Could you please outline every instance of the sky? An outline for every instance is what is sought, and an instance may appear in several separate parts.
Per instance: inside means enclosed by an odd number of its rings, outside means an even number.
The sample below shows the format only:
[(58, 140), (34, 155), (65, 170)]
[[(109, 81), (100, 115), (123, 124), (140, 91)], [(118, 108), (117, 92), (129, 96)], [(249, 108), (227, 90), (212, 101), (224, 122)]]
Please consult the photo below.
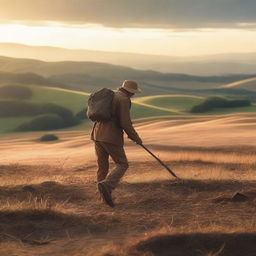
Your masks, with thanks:
[(0, 0), (0, 42), (11, 42), (32, 45), (42, 45), (81, 49), (139, 53), (176, 56), (184, 56), (207, 55), (219, 53), (252, 52), (256, 52), (256, 0), (250, 0), (32, 0)]

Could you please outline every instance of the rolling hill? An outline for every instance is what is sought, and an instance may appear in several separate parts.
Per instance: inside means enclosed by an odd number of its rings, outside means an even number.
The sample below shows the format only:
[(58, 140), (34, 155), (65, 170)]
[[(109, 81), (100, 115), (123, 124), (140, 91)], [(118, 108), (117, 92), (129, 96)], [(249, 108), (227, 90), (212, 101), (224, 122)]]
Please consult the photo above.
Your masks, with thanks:
[(183, 73), (195, 75), (203, 75), (242, 74), (240, 73), (249, 74), (254, 73), (256, 68), (256, 53), (240, 53), (220, 54), (201, 56), (182, 57), (172, 56), (150, 55), (134, 53), (112, 52), (96, 51), (77, 49), (68, 49), (55, 47), (41, 46), (33, 46), (11, 43), (0, 43), (0, 55), (5, 56), (22, 58), (39, 59), (45, 61), (78, 61), (99, 62), (110, 63), (116, 65), (123, 65), (143, 70), (147, 69), (154, 70), (161, 72)]
[(205, 95), (213, 93), (218, 93), (209, 90), (219, 90), (220, 94), (223, 90), (227, 94), (232, 94), (233, 88), (219, 88), (224, 84), (235, 82), (241, 80), (255, 77), (255, 75), (238, 75), (216, 76), (193, 76), (184, 74), (164, 73), (148, 70), (138, 70), (122, 66), (117, 66), (103, 63), (89, 62), (73, 62), (69, 61), (59, 62), (46, 62), (28, 59), (20, 59), (0, 57), (0, 83), (7, 82), (16, 82), (26, 84), (37, 84), (57, 87), (87, 92), (91, 92), (103, 87), (107, 87), (114, 89), (121, 85), (122, 81), (128, 79), (134, 79), (139, 83), (143, 91), (143, 95), (176, 94), (192, 94)]
[(25, 84), (30, 85), (28, 84), (37, 85), (43, 85), (59, 87), (65, 87), (65, 85), (57, 82), (55, 82), (40, 75), (33, 73), (29, 72), (25, 73), (21, 73), (1, 72), (0, 70), (0, 84)]
[[(58, 88), (52, 88), (45, 86), (33, 86), (25, 86), (32, 90), (33, 96), (31, 99), (25, 100), (26, 102), (39, 103), (53, 103), (70, 109), (73, 113), (77, 113), (82, 110), (86, 107), (89, 94), (87, 93)], [(135, 102), (133, 105), (131, 114), (133, 119), (164, 116), (167, 115), (174, 114), (172, 111), (160, 109), (156, 106), (148, 106)], [(16, 117), (0, 118), (0, 133), (10, 132), (14, 130), (18, 126), (23, 123), (32, 119), (34, 117), (23, 116), (25, 117)], [(90, 125), (91, 121), (85, 121), (80, 125), (76, 127), (72, 127), (71, 129), (84, 129)]]
[(251, 91), (256, 91), (256, 77), (252, 77), (254, 78), (250, 78), (248, 79), (242, 80), (227, 84), (221, 87), (224, 88), (243, 89)]
[(160, 109), (170, 110), (177, 113), (182, 114), (180, 113), (186, 112), (194, 105), (202, 102), (204, 98), (202, 97), (190, 95), (184, 95), (160, 95), (148, 97), (142, 97), (135, 100), (136, 104), (137, 103), (143, 104), (147, 106), (162, 108)]
[[(144, 93), (133, 98), (132, 119), (158, 118), (162, 116), (185, 115), (190, 115), (189, 110), (192, 106), (199, 103), (206, 97), (210, 95), (220, 95), (247, 98), (255, 102), (256, 100), (255, 80), (256, 75), (245, 75), (211, 76), (205, 77), (182, 74), (162, 73), (148, 70), (144, 71), (122, 66), (117, 66), (109, 64), (90, 62), (73, 62), (69, 61), (59, 62), (47, 62), (36, 60), (0, 57), (0, 85), (13, 84), (21, 84), (30, 88), (33, 92), (33, 97), (26, 101), (37, 103), (53, 103), (67, 108), (76, 113), (82, 110), (86, 103), (88, 94), (103, 87), (114, 89), (121, 85), (122, 81), (128, 78), (137, 80)], [(13, 130), (16, 126), (29, 119), (29, 117), (21, 117), (19, 118), (1, 118), (0, 122), (1, 128), (1, 132)], [(206, 113), (209, 114), (223, 114), (241, 112), (252, 112), (256, 111), (254, 105), (250, 107), (227, 109), (219, 109)], [(83, 129), (89, 124), (87, 122), (76, 128)], [(144, 96), (139, 99), (138, 96)]]
[(97, 167), (93, 144), (90, 140), (89, 131), (58, 131), (59, 141), (51, 143), (43, 143), (37, 140), (43, 132), (8, 135), (1, 140), (1, 219), (0, 228), (3, 233), (1, 237), (0, 255), (35, 255), (35, 249), (39, 255), (59, 255), (64, 256), (77, 255), (100, 256), (107, 255), (120, 256), (120, 252), (125, 256), (138, 255), (142, 256), (151, 255), (159, 256), (170, 255), (170, 251), (178, 255), (194, 256), (219, 255), (220, 249), (224, 248), (224, 255), (255, 255), (255, 228), (252, 222), (255, 217), (256, 184), (255, 163), (255, 150), (256, 138), (255, 131), (256, 119), (254, 114), (240, 114), (216, 118), (215, 116), (197, 117), (191, 120), (158, 120), (136, 126), (145, 144), (165, 162), (181, 179), (173, 179), (167, 171), (145, 151), (134, 143), (126, 140), (126, 150), (130, 165), (129, 170), (120, 184), (115, 199), (116, 207), (114, 211), (103, 204), (96, 193), (95, 184)]
[[(42, 86), (25, 86), (32, 90), (33, 97), (31, 99), (25, 100), (26, 102), (41, 103), (53, 103), (65, 107), (69, 109), (74, 113), (76, 113), (82, 110), (88, 97), (88, 94), (81, 92), (72, 91), (63, 89), (46, 87)], [(34, 118), (30, 116), (24, 116), (22, 117), (12, 117), (0, 118), (0, 133), (10, 132), (12, 131), (21, 124), (30, 120)]]
[[(133, 103), (131, 111), (131, 115), (133, 120), (137, 119), (143, 121), (150, 119), (157, 119), (163, 117), (175, 118), (175, 116), (194, 116), (188, 112), (191, 107), (203, 101), (205, 97), (201, 96), (189, 95), (183, 94), (181, 95), (164, 95), (150, 96), (132, 99)], [(86, 105), (89, 94), (84, 92), (38, 85), (27, 85), (32, 91), (32, 98), (25, 100), (26, 102), (39, 103), (53, 103), (68, 108), (75, 114), (82, 110)], [(18, 117), (0, 118), (0, 133), (11, 132), (18, 126), (23, 123), (32, 119), (32, 117), (23, 116), (25, 117)], [(228, 109), (221, 108), (205, 113), (206, 115), (213, 114), (224, 114), (244, 112), (256, 112), (256, 105), (251, 105), (253, 106)], [(65, 129), (87, 129), (92, 122), (86, 121), (75, 127)]]
[(34, 73), (45, 77), (49, 77), (53, 76), (57, 77), (69, 74), (82, 74), (93, 77), (124, 80), (125, 79), (133, 79), (149, 81), (159, 81), (163, 82), (174, 81), (184, 81), (222, 83), (229, 83), (244, 79), (255, 77), (255, 75), (242, 74), (238, 75), (195, 76), (182, 73), (163, 73), (151, 70), (139, 70), (125, 66), (115, 65), (97, 62), (81, 62), (71, 61), (49, 62), (42, 61), (34, 59), (24, 59), (16, 58), (0, 57), (0, 72), (23, 73)]

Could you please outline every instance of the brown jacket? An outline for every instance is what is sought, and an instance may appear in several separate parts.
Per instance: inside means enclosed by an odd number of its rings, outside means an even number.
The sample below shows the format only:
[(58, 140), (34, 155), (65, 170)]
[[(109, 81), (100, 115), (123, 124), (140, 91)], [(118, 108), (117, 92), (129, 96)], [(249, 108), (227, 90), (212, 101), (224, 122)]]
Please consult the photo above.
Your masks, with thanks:
[(96, 122), (92, 131), (91, 135), (91, 139), (95, 141), (100, 141), (122, 146), (124, 145), (123, 132), (124, 130), (130, 139), (136, 142), (141, 141), (137, 133), (133, 127), (130, 116), (131, 101), (129, 97), (122, 91), (119, 90), (115, 92), (114, 98), (112, 104), (112, 117), (110, 121), (104, 122)]

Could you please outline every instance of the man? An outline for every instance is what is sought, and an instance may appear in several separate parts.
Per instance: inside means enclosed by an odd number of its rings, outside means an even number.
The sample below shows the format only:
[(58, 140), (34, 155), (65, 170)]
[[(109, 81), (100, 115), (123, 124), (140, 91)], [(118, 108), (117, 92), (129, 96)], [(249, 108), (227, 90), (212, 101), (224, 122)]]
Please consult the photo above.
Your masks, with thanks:
[[(129, 138), (138, 144), (143, 144), (141, 139), (133, 127), (130, 116), (131, 101), (130, 98), (136, 93), (140, 93), (141, 91), (135, 81), (125, 80), (122, 85), (114, 94), (112, 105), (112, 117), (110, 121), (104, 122), (96, 122), (92, 131), (91, 138), (95, 143), (95, 149), (97, 157), (98, 168), (97, 177), (99, 191), (104, 201), (111, 207), (115, 207), (112, 197), (112, 192), (116, 187), (128, 168), (128, 163), (124, 149), (123, 131), (127, 134)], [(116, 166), (109, 174), (109, 156), (112, 158)]]

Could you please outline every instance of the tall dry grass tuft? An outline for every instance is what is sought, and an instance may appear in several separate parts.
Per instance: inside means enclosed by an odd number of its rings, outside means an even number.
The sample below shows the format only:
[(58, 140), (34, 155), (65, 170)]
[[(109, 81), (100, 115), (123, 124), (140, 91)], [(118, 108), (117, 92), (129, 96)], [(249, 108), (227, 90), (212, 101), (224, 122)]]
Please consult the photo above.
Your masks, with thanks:
[(219, 152), (199, 151), (191, 151), (181, 150), (182, 151), (177, 150), (179, 151), (168, 152), (168, 155), (169, 161), (174, 161), (182, 163), (190, 162), (192, 163), (194, 162), (222, 164), (247, 164), (256, 166), (255, 159), (256, 154), (253, 152), (247, 152), (246, 154), (242, 154), (239, 152), (225, 152), (219, 151)]
[(34, 196), (30, 193), (26, 200), (22, 200), (22, 201), (15, 199), (17, 200), (6, 200), (6, 202), (2, 202), (0, 206), (0, 211), (4, 211), (9, 210), (7, 211), (26, 210), (24, 211), (31, 210), (51, 210), (63, 212), (63, 211), (67, 212), (67, 208), (66, 206), (68, 202), (68, 200), (60, 202), (55, 201), (51, 199), (48, 197), (39, 196)]

